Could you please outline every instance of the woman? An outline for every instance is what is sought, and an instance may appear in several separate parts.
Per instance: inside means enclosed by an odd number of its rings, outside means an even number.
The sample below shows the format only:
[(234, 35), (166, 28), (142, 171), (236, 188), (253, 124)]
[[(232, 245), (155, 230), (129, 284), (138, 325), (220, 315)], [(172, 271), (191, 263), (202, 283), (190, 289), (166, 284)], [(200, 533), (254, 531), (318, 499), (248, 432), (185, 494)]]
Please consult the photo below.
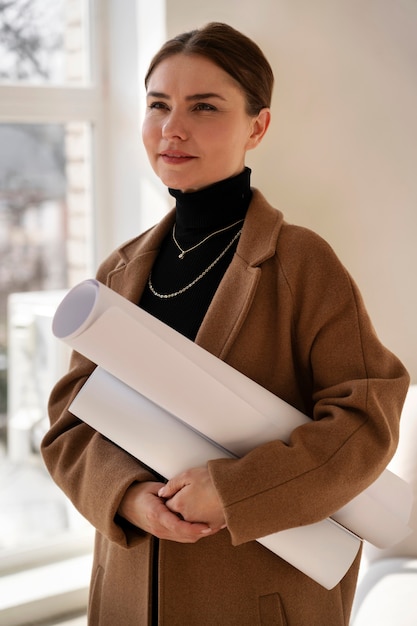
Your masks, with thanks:
[(52, 476), (97, 530), (89, 609), (89, 624), (104, 626), (162, 624), (173, 626), (247, 625), (336, 626), (348, 624), (360, 557), (335, 589), (328, 591), (259, 544), (255, 539), (288, 528), (313, 523), (330, 516), (376, 479), (393, 455), (397, 443), (399, 417), (409, 380), (401, 362), (379, 343), (355, 285), (328, 245), (313, 232), (286, 223), (279, 211), (271, 207), (259, 191), (250, 188), (250, 171), (245, 166), (245, 154), (260, 143), (269, 125), (273, 73), (263, 54), (252, 41), (228, 26), (215, 23), (167, 42), (153, 59), (146, 77), (147, 109), (142, 136), (152, 167), (176, 200), (176, 206), (158, 225), (118, 249), (99, 267), (98, 279), (310, 416), (311, 422), (295, 430), (288, 446), (277, 440), (257, 448), (240, 460), (215, 460), (172, 479), (166, 485), (149, 469), (71, 415), (66, 408), (96, 366), (74, 352), (70, 372), (55, 386), (50, 399), (51, 428), (43, 440), (42, 453)]

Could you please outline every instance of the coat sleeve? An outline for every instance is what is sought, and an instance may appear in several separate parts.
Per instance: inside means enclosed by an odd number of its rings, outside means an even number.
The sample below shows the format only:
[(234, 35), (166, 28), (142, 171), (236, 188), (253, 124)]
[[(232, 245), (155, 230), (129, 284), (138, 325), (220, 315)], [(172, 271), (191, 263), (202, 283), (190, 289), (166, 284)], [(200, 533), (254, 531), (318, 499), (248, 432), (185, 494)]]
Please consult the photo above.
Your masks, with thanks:
[[(371, 484), (386, 467), (397, 446), (400, 414), (409, 383), (408, 374), (401, 363), (378, 339), (357, 287), (330, 247), (313, 232), (288, 226), (280, 237), (275, 261), (279, 278), (279, 296), (270, 299), (279, 301), (275, 329), (276, 337), (269, 342), (275, 347), (282, 367), (297, 372), (292, 381), (286, 380), (286, 387), (293, 387), (292, 396), (302, 397), (300, 404), (311, 407), (311, 422), (294, 430), (290, 442), (274, 441), (257, 448), (239, 460), (216, 460), (209, 462), (209, 470), (223, 503), (228, 527), (235, 545), (289, 528), (314, 523), (330, 516)], [(292, 346), (278, 353), (280, 346)]]
[[(48, 407), (50, 427), (41, 444), (41, 451), (45, 464), (53, 479), (69, 498), (82, 515), (103, 535), (122, 546), (134, 545), (142, 539), (144, 533), (118, 516), (117, 511), (127, 488), (136, 481), (156, 480), (155, 476), (135, 459), (69, 412), (68, 407), (96, 366), (90, 361), (77, 352), (73, 352), (68, 373), (56, 384), (51, 393)], [(97, 274), (97, 279), (106, 284), (107, 273), (116, 266), (117, 260), (113, 255), (101, 267)]]

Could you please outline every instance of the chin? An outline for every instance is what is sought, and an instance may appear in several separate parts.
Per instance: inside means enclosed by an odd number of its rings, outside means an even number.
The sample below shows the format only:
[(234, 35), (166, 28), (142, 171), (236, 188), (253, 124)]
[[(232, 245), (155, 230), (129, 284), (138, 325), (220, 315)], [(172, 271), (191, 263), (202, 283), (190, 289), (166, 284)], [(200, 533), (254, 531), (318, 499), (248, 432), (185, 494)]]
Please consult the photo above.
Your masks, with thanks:
[(165, 186), (173, 189), (177, 189), (185, 192), (189, 192), (196, 191), (204, 187), (209, 185), (211, 183), (199, 183), (195, 181), (182, 176), (164, 175), (160, 175), (159, 177)]

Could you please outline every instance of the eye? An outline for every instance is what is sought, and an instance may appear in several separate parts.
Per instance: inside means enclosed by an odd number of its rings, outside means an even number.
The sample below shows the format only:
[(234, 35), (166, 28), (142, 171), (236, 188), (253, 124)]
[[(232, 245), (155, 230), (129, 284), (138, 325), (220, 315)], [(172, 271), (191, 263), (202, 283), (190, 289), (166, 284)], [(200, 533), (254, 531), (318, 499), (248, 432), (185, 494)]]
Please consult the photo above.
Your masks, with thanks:
[(148, 107), (151, 110), (168, 110), (168, 106), (165, 102), (159, 101), (154, 101), (149, 104)]
[(213, 105), (206, 103), (199, 103), (195, 105), (194, 110), (199, 111), (208, 112), (213, 111), (217, 111), (217, 108)]

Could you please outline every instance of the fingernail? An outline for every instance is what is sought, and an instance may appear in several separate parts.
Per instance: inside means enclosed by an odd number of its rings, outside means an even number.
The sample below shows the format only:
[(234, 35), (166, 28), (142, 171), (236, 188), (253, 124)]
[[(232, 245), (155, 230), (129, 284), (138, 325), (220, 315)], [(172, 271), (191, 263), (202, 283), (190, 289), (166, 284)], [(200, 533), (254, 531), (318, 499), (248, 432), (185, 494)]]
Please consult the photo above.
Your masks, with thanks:
[(209, 534), (211, 533), (211, 529), (209, 528), (207, 529), (205, 529), (201, 531), (201, 534)]
[(165, 489), (163, 486), (158, 492), (158, 496), (161, 497), (163, 497), (165, 493)]

